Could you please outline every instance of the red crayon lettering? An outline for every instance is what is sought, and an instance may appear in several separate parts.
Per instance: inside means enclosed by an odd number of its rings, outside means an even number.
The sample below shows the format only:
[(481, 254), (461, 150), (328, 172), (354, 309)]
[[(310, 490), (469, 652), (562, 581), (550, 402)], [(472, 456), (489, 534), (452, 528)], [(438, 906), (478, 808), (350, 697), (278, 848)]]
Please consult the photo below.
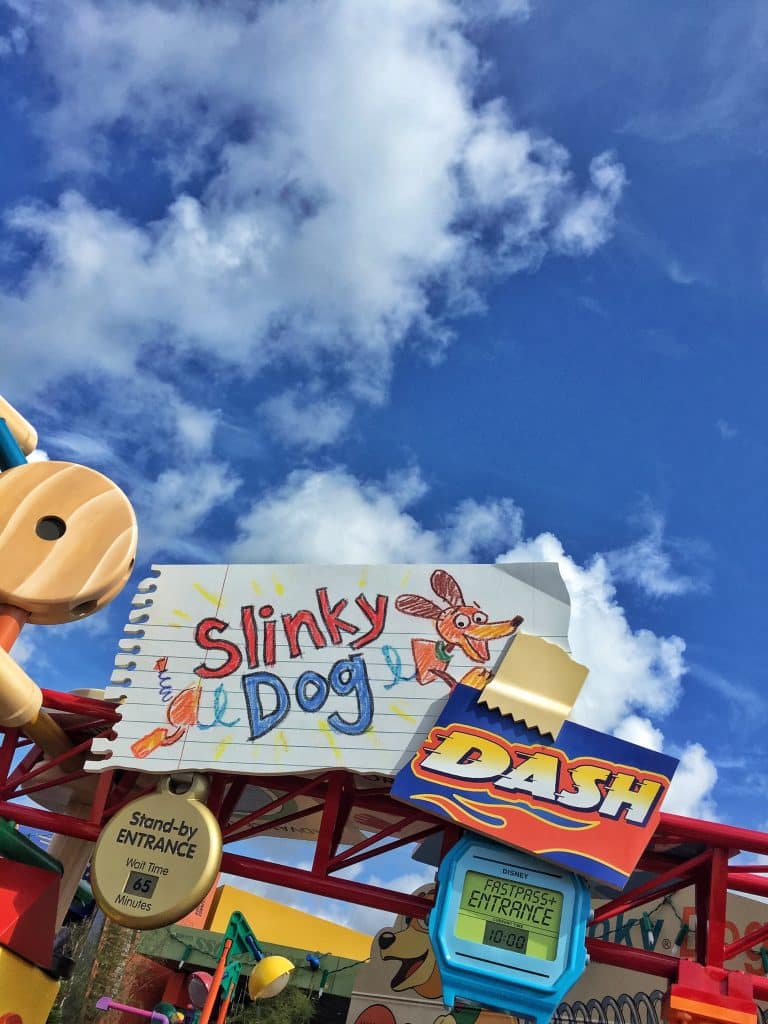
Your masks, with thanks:
[[(276, 625), (273, 619), (264, 623), (263, 653), (265, 665), (271, 666), (276, 663)], [(264, 610), (260, 609), (260, 614)]]
[(372, 607), (363, 593), (356, 597), (355, 602), (371, 624), (371, 628), (367, 633), (351, 642), (349, 646), (355, 649), (359, 649), (375, 640), (381, 635), (385, 624), (388, 601), (388, 597), (380, 594), (376, 598), (376, 605)]
[(254, 615), (254, 610), (252, 606), (243, 606), (241, 609), (241, 622), (245, 641), (247, 664), (250, 669), (259, 667), (258, 648), (257, 650), (258, 639), (258, 635), (256, 623)]
[(242, 656), (237, 645), (223, 639), (216, 639), (209, 635), (213, 632), (222, 632), (227, 629), (229, 624), (217, 618), (211, 617), (198, 622), (195, 632), (195, 640), (198, 646), (204, 650), (218, 650), (227, 655), (226, 659), (218, 668), (212, 668), (203, 663), (197, 666), (193, 671), (202, 678), (222, 678), (238, 670), (242, 662)]
[(316, 594), (319, 610), (332, 644), (337, 645), (342, 643), (341, 631), (353, 634), (359, 633), (359, 627), (341, 618), (342, 614), (348, 603), (344, 598), (331, 607), (329, 602), (327, 588), (318, 588)]
[(323, 635), (312, 612), (304, 609), (294, 614), (282, 614), (282, 621), (289, 648), (289, 654), (291, 658), (303, 656), (298, 637), (299, 630), (304, 627), (307, 631), (316, 649), (324, 648), (327, 644)]

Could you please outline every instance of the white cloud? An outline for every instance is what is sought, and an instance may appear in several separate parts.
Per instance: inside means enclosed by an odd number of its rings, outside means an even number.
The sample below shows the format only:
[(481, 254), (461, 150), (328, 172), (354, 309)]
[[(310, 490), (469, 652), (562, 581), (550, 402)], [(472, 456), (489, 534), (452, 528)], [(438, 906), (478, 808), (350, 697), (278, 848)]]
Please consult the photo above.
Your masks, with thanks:
[[(590, 165), (591, 186), (581, 193), (563, 146), (515, 125), (503, 101), (478, 102), (483, 64), (466, 33), (466, 12), (449, 0), (378, 2), (296, 0), (248, 8), (236, 0), (208, 6), (194, 3), (67, 0), (55, 5), (17, 1), (16, 6), (54, 85), (56, 100), (42, 122), (50, 151), (64, 168), (108, 173), (118, 154), (110, 150), (110, 130), (120, 125), (124, 159), (131, 142), (157, 150), (174, 175), (175, 198), (153, 224), (140, 225), (71, 191), (53, 205), (21, 205), (7, 215), (8, 228), (40, 251), (17, 290), (0, 292), (0, 325), (13, 342), (8, 370), (28, 392), (69, 373), (114, 376), (133, 388), (153, 372), (148, 353), (160, 342), (181, 358), (194, 351), (210, 362), (254, 375), (267, 365), (291, 368), (294, 378), (321, 384), (308, 407), (289, 390), (266, 405), (264, 421), (280, 436), (311, 447), (335, 440), (352, 414), (346, 401), (380, 401), (386, 394), (393, 361), (406, 336), (419, 337), (426, 355), (446, 340), (440, 317), (478, 303), (477, 290), (491, 277), (535, 265), (551, 250), (588, 254), (608, 238), (625, 174), (611, 154), (601, 154)], [(483, 4), (482, 16), (522, 17), (528, 8), (521, 0)], [(206, 182), (195, 198), (179, 189), (190, 172)], [(449, 296), (442, 312), (429, 303), (436, 281)], [(310, 426), (316, 411), (323, 414), (315, 431)], [(208, 443), (202, 426), (196, 443)]]
[(723, 418), (721, 418), (716, 421), (716, 427), (721, 437), (725, 440), (732, 440), (737, 437), (740, 433), (739, 429)]
[(267, 400), (262, 407), (262, 413), (272, 433), (280, 439), (294, 443), (308, 449), (316, 449), (335, 442), (348, 426), (353, 413), (353, 406), (341, 398), (335, 399), (305, 393), (303, 389), (293, 388)]
[[(669, 751), (680, 760), (663, 807), (663, 811), (695, 818), (715, 819), (716, 813), (713, 791), (718, 777), (717, 768), (701, 743), (688, 743), (681, 751)], [(647, 719), (632, 714), (622, 720), (614, 731), (619, 738), (658, 751), (664, 748), (664, 734)]]
[(653, 725), (648, 718), (644, 718), (637, 715), (629, 715), (618, 724), (614, 731), (615, 735), (621, 739), (657, 751), (662, 750), (664, 737), (662, 732)]
[(694, 742), (687, 745), (680, 755), (680, 762), (671, 785), (669, 794), (664, 804), (665, 811), (695, 818), (715, 819), (716, 809), (712, 793), (717, 780), (717, 770), (702, 744)]
[(569, 637), (574, 657), (590, 667), (590, 673), (573, 711), (574, 719), (599, 730), (614, 731), (628, 714), (666, 715), (678, 704), (681, 692), (681, 681), (685, 671), (684, 652), (686, 643), (678, 636), (662, 637), (646, 629), (633, 630), (617, 598), (615, 584), (606, 560), (598, 555), (583, 567), (564, 552), (562, 544), (554, 535), (546, 533), (517, 545), (499, 557), (498, 561), (539, 560), (557, 561), (571, 598), (572, 611)]
[(176, 420), (177, 435), (183, 448), (190, 456), (197, 456), (209, 453), (212, 447), (214, 434), (218, 419), (217, 413), (194, 406), (174, 395), (171, 401)]
[(616, 207), (626, 184), (626, 175), (623, 167), (609, 151), (594, 158), (590, 164), (590, 176), (593, 186), (565, 211), (555, 231), (555, 242), (558, 248), (567, 253), (591, 253), (606, 242), (613, 230)]
[(446, 516), (442, 529), (425, 529), (408, 510), (424, 492), (424, 484), (416, 471), (393, 474), (385, 483), (361, 482), (342, 468), (324, 471), (294, 471), (285, 482), (238, 520), (238, 535), (228, 551), (233, 561), (269, 561), (353, 563), (428, 562), (443, 558), (450, 561), (471, 561), (482, 549), (515, 541), (521, 528), (521, 513), (511, 500), (480, 503), (470, 500), (462, 502)]
[(635, 584), (648, 595), (654, 597), (677, 596), (706, 589), (706, 580), (700, 575), (687, 575), (677, 570), (673, 563), (673, 554), (690, 556), (700, 554), (692, 543), (665, 538), (665, 517), (648, 506), (638, 519), (645, 526), (646, 534), (626, 547), (605, 553), (604, 557), (614, 579)]
[(101, 437), (74, 430), (64, 430), (46, 434), (48, 442), (61, 452), (60, 458), (89, 465), (95, 462), (102, 463), (111, 462), (114, 458), (114, 454), (109, 444)]
[(26, 53), (29, 43), (27, 32), (19, 25), (12, 27), (10, 32), (5, 35), (0, 35), (0, 59), (15, 56), (22, 56)]
[(671, 258), (666, 265), (666, 270), (669, 277), (674, 283), (686, 286), (697, 283), (699, 279), (695, 273), (694, 273), (676, 259)]
[(210, 561), (210, 548), (207, 552), (194, 542), (194, 535), (214, 510), (231, 499), (241, 482), (225, 464), (200, 461), (178, 469), (165, 469), (153, 480), (139, 481), (134, 488), (135, 503), (144, 510), (141, 519), (140, 546), (153, 551), (168, 551), (183, 552), (205, 561)]

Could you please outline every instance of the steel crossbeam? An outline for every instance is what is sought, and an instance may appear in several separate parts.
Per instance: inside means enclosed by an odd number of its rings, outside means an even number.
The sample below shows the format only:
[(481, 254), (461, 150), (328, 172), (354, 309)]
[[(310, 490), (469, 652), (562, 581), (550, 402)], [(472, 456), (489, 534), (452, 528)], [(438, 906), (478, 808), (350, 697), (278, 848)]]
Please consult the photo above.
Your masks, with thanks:
[[(213, 774), (209, 805), (220, 821), (225, 845), (221, 869), (235, 875), (410, 916), (423, 917), (430, 908), (430, 900), (344, 877), (345, 869), (428, 839), (439, 842), (443, 855), (457, 840), (462, 832), (454, 825), (391, 799), (386, 780), (365, 780), (345, 770), (332, 770), (314, 776)], [(154, 790), (157, 779), (149, 774), (105, 767), (100, 773), (72, 770), (73, 755), (85, 756), (94, 737), (108, 736), (119, 716), (119, 707), (110, 702), (44, 690), (44, 708), (54, 716), (71, 740), (74, 749), (50, 760), (16, 728), (0, 729), (0, 817), (35, 828), (95, 842), (109, 818), (132, 799)], [(646, 877), (599, 907), (594, 920), (600, 923), (694, 885), (696, 909), (696, 960), (709, 967), (720, 968), (747, 950), (768, 943), (768, 924), (730, 944), (725, 941), (725, 915), (728, 889), (768, 898), (768, 865), (728, 864), (733, 855), (743, 851), (757, 857), (768, 855), (768, 834), (662, 813), (661, 822), (638, 867)], [(226, 847), (301, 820), (313, 822), (314, 850), (309, 869), (262, 859)], [(679, 962), (676, 957), (601, 939), (588, 939), (588, 950), (593, 961), (676, 980)], [(67, 805), (55, 795), (70, 784), (91, 795), (87, 817), (60, 808)], [(756, 999), (768, 999), (768, 978), (751, 975)]]

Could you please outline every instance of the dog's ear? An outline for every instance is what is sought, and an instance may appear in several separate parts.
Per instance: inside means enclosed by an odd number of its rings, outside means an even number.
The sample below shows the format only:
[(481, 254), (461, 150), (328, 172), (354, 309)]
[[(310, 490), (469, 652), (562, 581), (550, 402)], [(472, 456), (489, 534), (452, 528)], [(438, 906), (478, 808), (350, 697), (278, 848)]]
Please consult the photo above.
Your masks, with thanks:
[(407, 594), (401, 596), (396, 599), (395, 604), (396, 609), (404, 613), (415, 616), (432, 619), (437, 619), (442, 612), (442, 609), (430, 600), (417, 595)]
[(455, 607), (466, 604), (461, 590), (454, 577), (444, 570), (436, 570), (432, 575), (430, 580), (432, 588), (436, 595), (446, 601), (450, 606)]

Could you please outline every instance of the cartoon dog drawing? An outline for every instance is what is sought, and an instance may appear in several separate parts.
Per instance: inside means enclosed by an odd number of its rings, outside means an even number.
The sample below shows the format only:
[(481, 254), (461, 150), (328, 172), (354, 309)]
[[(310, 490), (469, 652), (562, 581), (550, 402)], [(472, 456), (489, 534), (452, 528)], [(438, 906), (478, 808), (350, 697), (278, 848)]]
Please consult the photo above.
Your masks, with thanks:
[[(391, 929), (380, 932), (375, 940), (379, 956), (384, 961), (396, 961), (400, 964), (390, 982), (391, 992), (401, 993), (411, 992), (425, 999), (441, 1002), (442, 996), (442, 983), (425, 920), (399, 916)], [(491, 1011), (465, 1007), (458, 1016), (463, 1024), (513, 1024), (508, 1016)], [(454, 1013), (447, 1011), (435, 1017), (433, 1024), (459, 1024)], [(417, 894), (429, 898), (434, 896), (434, 886), (430, 885), (417, 890)], [(364, 1024), (365, 1013), (359, 1015), (356, 1024)]]
[(385, 961), (396, 960), (400, 964), (390, 983), (393, 992), (402, 992), (411, 990), (426, 999), (438, 999), (442, 992), (442, 984), (425, 921), (420, 919), (406, 917), (403, 919), (404, 927), (399, 930), (389, 930), (379, 933), (377, 940), (381, 959)]
[[(518, 615), (508, 621), (488, 622), (488, 616), (477, 603), (467, 604), (459, 585), (451, 574), (444, 570), (435, 570), (429, 581), (436, 596), (446, 602), (447, 607), (441, 607), (430, 599), (418, 595), (406, 594), (396, 598), (395, 607), (402, 613), (434, 620), (438, 640), (413, 639), (411, 643), (417, 681), (423, 685), (440, 678), (452, 688), (459, 682), (447, 671), (455, 649), (463, 652), (470, 660), (481, 664), (490, 660), (489, 641), (514, 635), (524, 619)], [(487, 668), (474, 667), (461, 678), (461, 683), (482, 689), (492, 676)]]

